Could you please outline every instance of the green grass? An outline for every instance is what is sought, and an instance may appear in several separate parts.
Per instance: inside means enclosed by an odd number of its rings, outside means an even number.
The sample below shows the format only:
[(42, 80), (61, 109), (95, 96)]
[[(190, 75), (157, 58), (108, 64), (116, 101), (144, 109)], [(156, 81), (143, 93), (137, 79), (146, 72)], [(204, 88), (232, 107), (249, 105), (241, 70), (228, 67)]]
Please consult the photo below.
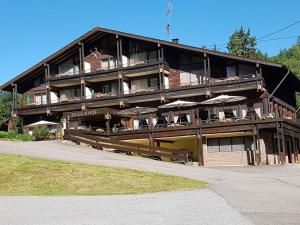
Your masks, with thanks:
[(188, 190), (206, 188), (207, 184), (204, 182), (173, 176), (168, 176), (155, 173), (142, 172), (128, 169), (113, 168), (72, 163), (60, 161), (45, 160), (14, 155), (0, 154), (0, 195), (103, 195), (126, 194), (131, 194), (150, 193), (163, 191)]

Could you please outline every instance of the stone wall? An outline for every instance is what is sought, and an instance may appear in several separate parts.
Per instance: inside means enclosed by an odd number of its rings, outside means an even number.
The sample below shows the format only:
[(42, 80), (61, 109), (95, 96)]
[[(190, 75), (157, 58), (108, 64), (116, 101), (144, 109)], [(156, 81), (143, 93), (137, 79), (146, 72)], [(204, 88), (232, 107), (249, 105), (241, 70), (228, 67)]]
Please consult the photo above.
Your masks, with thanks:
[(90, 64), (91, 71), (85, 71), (88, 72), (94, 72), (100, 70), (101, 67), (100, 60), (101, 53), (98, 51), (94, 51), (96, 52), (91, 53), (84, 57), (84, 61)]
[(170, 67), (169, 82), (169, 87), (171, 88), (175, 88), (180, 86), (180, 72), (178, 70), (171, 68)]

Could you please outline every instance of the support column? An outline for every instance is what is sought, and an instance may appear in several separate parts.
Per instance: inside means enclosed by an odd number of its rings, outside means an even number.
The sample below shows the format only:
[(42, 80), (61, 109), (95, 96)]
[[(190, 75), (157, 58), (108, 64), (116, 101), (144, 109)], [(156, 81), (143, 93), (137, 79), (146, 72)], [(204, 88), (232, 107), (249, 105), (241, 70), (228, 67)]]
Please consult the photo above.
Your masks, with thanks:
[(122, 39), (118, 36), (120, 35), (116, 35), (117, 47), (117, 58), (118, 76), (118, 93), (121, 98), (124, 94), (123, 82), (124, 82), (123, 72), (122, 68), (123, 68), (122, 60), (123, 50), (122, 43)]
[[(252, 128), (253, 136), (252, 134), (254, 146), (253, 153), (253, 160), (252, 158), (253, 162), (253, 165), (257, 165), (257, 159), (256, 155), (257, 151), (257, 144), (256, 131), (257, 133), (256, 128), (252, 122)], [(253, 118), (250, 119), (253, 120)]]
[(17, 94), (17, 84), (14, 84), (13, 82), (12, 87), (13, 87), (12, 90), (12, 116), (15, 117), (16, 115), (16, 109), (18, 105)]
[(283, 124), (281, 121), (281, 131), (282, 147), (281, 162), (281, 164), (285, 164), (286, 162), (286, 144), (284, 132)]
[(282, 163), (281, 162), (281, 147), (280, 136), (279, 131), (280, 127), (279, 122), (276, 122), (277, 140), (278, 155), (278, 164)]
[(80, 42), (78, 43), (79, 47), (79, 72), (80, 74), (84, 74), (85, 73), (84, 58), (84, 43)]
[(197, 141), (198, 157), (198, 166), (204, 166), (204, 157), (203, 148), (202, 133), (202, 129), (200, 128), (196, 130), (197, 134), (196, 133)]
[(260, 132), (259, 127), (258, 129), (256, 125), (256, 129), (257, 135), (256, 133), (257, 139), (257, 148), (258, 152), (257, 159), (257, 164), (260, 165), (262, 160), (261, 159), (261, 152), (260, 137)]
[(50, 75), (50, 65), (47, 63), (44, 64), (45, 70), (46, 86), (46, 90), (47, 106), (47, 115), (50, 115), (51, 113), (51, 89), (49, 81)]
[(293, 153), (292, 157), (293, 155), (292, 159), (292, 163), (295, 163), (296, 161), (296, 157), (297, 159), (296, 154), (296, 145), (295, 136), (295, 132), (293, 132), (292, 141), (292, 153)]

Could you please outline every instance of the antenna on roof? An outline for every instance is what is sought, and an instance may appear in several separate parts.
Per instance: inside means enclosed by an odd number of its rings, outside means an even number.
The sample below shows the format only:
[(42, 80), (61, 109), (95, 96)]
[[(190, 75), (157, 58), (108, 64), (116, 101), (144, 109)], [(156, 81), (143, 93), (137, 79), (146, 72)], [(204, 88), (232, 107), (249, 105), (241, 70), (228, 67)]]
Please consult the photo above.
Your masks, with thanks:
[(171, 13), (173, 9), (172, 3), (170, 1), (168, 4), (166, 15), (168, 18), (166, 28), (166, 33), (168, 34), (170, 41), (171, 39)]

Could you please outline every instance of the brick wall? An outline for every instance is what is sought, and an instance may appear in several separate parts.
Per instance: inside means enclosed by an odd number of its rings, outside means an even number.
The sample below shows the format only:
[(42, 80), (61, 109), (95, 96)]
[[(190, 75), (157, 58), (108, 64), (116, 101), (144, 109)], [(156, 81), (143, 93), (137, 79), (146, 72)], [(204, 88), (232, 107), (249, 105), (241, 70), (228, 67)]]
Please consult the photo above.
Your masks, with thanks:
[(169, 80), (169, 84), (170, 88), (175, 88), (180, 86), (180, 72), (178, 70), (171, 68), (170, 69)]
[(205, 152), (204, 155), (204, 165), (207, 166), (241, 166), (248, 165), (248, 160), (247, 151), (235, 151), (233, 152), (215, 152), (211, 153)]
[(101, 53), (98, 51), (94, 51), (96, 52), (91, 53), (84, 57), (84, 61), (88, 63), (90, 63), (91, 68), (91, 72), (98, 71), (101, 67), (100, 63), (100, 59)]

